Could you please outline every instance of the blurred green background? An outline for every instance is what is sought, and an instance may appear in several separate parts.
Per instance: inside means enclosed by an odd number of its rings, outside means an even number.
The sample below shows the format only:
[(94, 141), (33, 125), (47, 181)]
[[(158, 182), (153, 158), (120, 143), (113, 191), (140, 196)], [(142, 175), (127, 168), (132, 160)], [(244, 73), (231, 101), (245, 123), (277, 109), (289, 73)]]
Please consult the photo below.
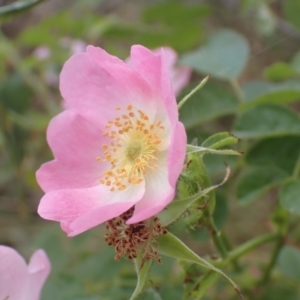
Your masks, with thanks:
[[(129, 299), (136, 283), (136, 276), (132, 263), (127, 261), (114, 262), (114, 249), (108, 247), (103, 240), (103, 228), (99, 226), (77, 237), (69, 238), (60, 230), (59, 224), (41, 219), (36, 212), (42, 193), (35, 180), (35, 172), (42, 163), (52, 159), (52, 154), (46, 142), (45, 133), (49, 120), (63, 109), (58, 86), (59, 74), (63, 64), (73, 53), (84, 50), (89, 43), (98, 46), (123, 59), (128, 58), (131, 44), (141, 44), (150, 48), (170, 46), (180, 54), (178, 64), (191, 67), (194, 71), (191, 81), (178, 97), (178, 101), (202, 80), (206, 75), (210, 75), (209, 83), (192, 97), (182, 109), (180, 116), (187, 129), (190, 142), (196, 137), (200, 143), (209, 135), (222, 131), (230, 131), (242, 140), (236, 148), (245, 153), (241, 158), (207, 156), (206, 163), (214, 182), (219, 182), (225, 174), (224, 160), (231, 166), (231, 178), (219, 191), (214, 217), (219, 228), (227, 232), (233, 247), (251, 238), (270, 231), (284, 231), (281, 236), (283, 242), (275, 258), (273, 272), (263, 284), (255, 284), (267, 263), (274, 245), (267, 245), (252, 252), (241, 260), (242, 271), (230, 274), (246, 293), (248, 299), (293, 300), (300, 299), (299, 283), (300, 277), (300, 233), (299, 226), (300, 204), (300, 119), (299, 115), (300, 107), (300, 0), (185, 0), (154, 1), (88, 0), (46, 0), (19, 14), (1, 15), (1, 8), (16, 1), (0, 0), (0, 243), (14, 247), (28, 259), (36, 248), (44, 248), (52, 261), (52, 271), (43, 291), (42, 300), (58, 299), (63, 300)], [(163, 265), (153, 265), (147, 288), (141, 299), (183, 299), (185, 274), (174, 260), (163, 258)], [(170, 229), (179, 236), (185, 236), (184, 241), (201, 255), (213, 256), (216, 251), (210, 242), (208, 233), (200, 226), (195, 229), (182, 221)], [(209, 292), (206, 299), (236, 299), (236, 294), (221, 279)]]

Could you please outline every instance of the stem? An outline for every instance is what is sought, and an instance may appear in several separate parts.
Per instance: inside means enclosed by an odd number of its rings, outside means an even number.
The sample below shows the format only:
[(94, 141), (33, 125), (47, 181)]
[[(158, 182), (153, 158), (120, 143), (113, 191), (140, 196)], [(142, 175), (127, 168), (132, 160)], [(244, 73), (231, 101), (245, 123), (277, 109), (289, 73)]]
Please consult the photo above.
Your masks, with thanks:
[(269, 280), (272, 270), (276, 262), (281, 248), (284, 243), (284, 238), (281, 234), (277, 234), (277, 239), (272, 255), (270, 260), (264, 272), (260, 281), (261, 286), (262, 285), (265, 285)]
[(217, 228), (211, 215), (210, 214), (207, 218), (208, 222), (207, 226), (211, 235), (214, 244), (220, 255), (223, 259), (226, 259), (227, 257), (227, 250), (223, 240), (221, 237), (221, 233)]
[(236, 259), (245, 254), (253, 249), (262, 245), (266, 243), (276, 239), (278, 236), (278, 234), (276, 233), (270, 233), (255, 238), (251, 240), (246, 242), (234, 250), (230, 252), (229, 251), (228, 258), (230, 260)]
[(229, 81), (237, 97), (237, 98), (240, 102), (244, 102), (245, 101), (245, 97), (243, 92), (237, 80), (236, 79), (232, 79)]
[[(221, 233), (221, 238), (225, 246), (227, 251), (231, 251), (232, 250), (232, 246), (229, 240), (227, 235), (226, 235), (223, 230)], [(232, 263), (234, 268), (237, 272), (239, 272), (243, 269), (242, 268), (239, 263), (237, 259), (232, 259)]]
[[(255, 238), (245, 243), (234, 250), (229, 252), (227, 257), (228, 258), (222, 261), (214, 262), (214, 265), (219, 268), (223, 268), (231, 262), (237, 259), (241, 256), (252, 250), (257, 247), (274, 240), (278, 237), (278, 233), (272, 233), (270, 234), (266, 234)], [(199, 281), (197, 293), (197, 300), (202, 298), (205, 295), (207, 290), (211, 287), (218, 278), (218, 274), (213, 272), (214, 271), (209, 270), (203, 277), (201, 281)]]

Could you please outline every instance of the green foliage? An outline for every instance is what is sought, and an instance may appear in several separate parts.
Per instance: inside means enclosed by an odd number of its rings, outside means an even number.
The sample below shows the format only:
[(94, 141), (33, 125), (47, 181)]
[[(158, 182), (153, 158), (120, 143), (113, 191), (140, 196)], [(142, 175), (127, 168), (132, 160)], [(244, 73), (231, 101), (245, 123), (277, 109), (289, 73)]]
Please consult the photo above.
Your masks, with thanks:
[(225, 88), (221, 85), (216, 84), (208, 82), (202, 89), (194, 94), (180, 110), (180, 119), (184, 124), (187, 129), (191, 128), (222, 116), (230, 114), (233, 114), (236, 110), (238, 103), (237, 99)]
[(274, 81), (278, 81), (286, 79), (293, 77), (295, 77), (299, 74), (294, 70), (292, 68), (289, 64), (282, 62), (277, 62), (273, 64), (265, 69), (264, 73), (264, 77), (269, 80)]
[(293, 214), (295, 214), (300, 215), (300, 180), (293, 180), (284, 185), (281, 190), (279, 195), (279, 199), (282, 206), (288, 211)]
[(300, 134), (300, 117), (292, 110), (284, 106), (276, 105), (266, 104), (264, 105), (257, 106), (246, 111), (238, 117), (233, 129), (233, 133), (237, 136), (241, 138), (257, 138), (289, 135), (293, 134), (298, 135)]
[(290, 246), (286, 245), (288, 246), (283, 247), (280, 252), (277, 263), (282, 272), (288, 276), (290, 278), (299, 281), (300, 277), (300, 252), (297, 248)]
[(237, 196), (238, 200), (244, 203), (247, 203), (251, 201), (256, 199), (269, 190), (273, 187), (281, 183), (288, 178), (288, 174), (278, 168), (268, 165), (270, 166), (258, 167), (247, 170), (247, 172), (242, 175), (238, 183), (237, 190)]
[(286, 136), (282, 137), (274, 138), (269, 138), (261, 140), (254, 145), (249, 150), (246, 154), (246, 160), (248, 164), (255, 166), (275, 166), (288, 173), (288, 174), (292, 174), (296, 166), (296, 162), (299, 156), (300, 142), (300, 137), (296, 136)]
[(257, 81), (253, 82), (246, 83), (243, 87), (243, 91), (245, 95), (245, 103), (242, 103), (240, 107), (242, 110), (262, 104), (273, 103), (283, 104), (293, 102), (298, 100), (300, 96), (300, 85), (299, 81), (295, 80), (290, 80), (281, 83), (277, 83)]
[(223, 30), (210, 37), (205, 46), (193, 52), (185, 54), (182, 59), (182, 63), (205, 75), (209, 74), (214, 77), (219, 79), (230, 80), (237, 78), (243, 70), (247, 61), (249, 53), (249, 47), (246, 39), (235, 32), (228, 30)]
[(298, 28), (300, 28), (300, 21), (298, 17), (299, 16), (298, 13), (300, 9), (300, 1), (298, 0), (286, 0), (285, 2), (284, 0), (283, 6), (285, 18), (293, 25)]
[(203, 34), (203, 29), (201, 25), (203, 19), (209, 15), (211, 9), (206, 5), (186, 5), (179, 2), (168, 1), (148, 6), (142, 14), (142, 25), (138, 26), (131, 24), (126, 24), (115, 22), (105, 33), (105, 38), (121, 41), (125, 41), (129, 39), (135, 40), (135, 43), (139, 43), (151, 48), (155, 48), (164, 45), (168, 45), (180, 51), (183, 51), (192, 48), (198, 44)]

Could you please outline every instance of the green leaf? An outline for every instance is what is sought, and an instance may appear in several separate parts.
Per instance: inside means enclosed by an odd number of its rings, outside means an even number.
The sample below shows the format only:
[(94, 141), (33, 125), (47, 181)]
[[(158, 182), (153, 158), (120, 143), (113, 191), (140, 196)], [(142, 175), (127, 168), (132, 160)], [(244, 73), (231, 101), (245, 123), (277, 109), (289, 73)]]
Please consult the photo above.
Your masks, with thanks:
[(250, 170), (244, 174), (243, 174), (238, 183), (236, 195), (239, 201), (243, 203), (247, 203), (254, 200), (273, 187), (280, 183), (288, 177), (287, 173), (274, 166), (267, 166), (263, 167), (258, 167)]
[(235, 144), (240, 140), (227, 132), (220, 132), (209, 137), (200, 145), (203, 147), (205, 147), (213, 149), (218, 149), (227, 146)]
[(222, 276), (232, 285), (235, 290), (239, 295), (241, 299), (243, 299), (242, 295), (237, 285), (233, 282), (234, 281), (219, 269), (215, 267), (199, 256), (184, 244), (176, 237), (170, 233), (167, 234), (159, 236), (157, 239), (159, 245), (158, 250), (161, 254), (179, 259), (180, 259), (198, 264), (215, 272)]
[(17, 2), (4, 6), (0, 7), (0, 22), (6, 21), (25, 11), (42, 2), (44, 0), (29, 0), (25, 1), (21, 1)]
[(239, 106), (239, 110), (243, 111), (251, 107), (256, 106), (260, 104), (270, 103), (277, 104), (275, 103), (281, 104), (288, 103), (299, 100), (300, 96), (300, 84), (299, 80), (291, 80), (280, 83), (272, 83), (268, 82), (256, 81), (246, 83), (243, 87), (243, 91), (245, 95), (245, 102)]
[(291, 134), (300, 135), (300, 118), (295, 112), (285, 106), (266, 104), (265, 105), (261, 105), (248, 110), (239, 116), (235, 124), (234, 125), (233, 134), (241, 138), (257, 138), (273, 136), (287, 135)]
[(280, 252), (279, 255), (277, 263), (278, 266), (284, 274), (288, 277), (299, 281), (300, 279), (300, 250), (295, 247), (287, 245), (288, 246), (283, 247)]
[(285, 19), (286, 19), (293, 25), (298, 28), (300, 28), (300, 21), (299, 17), (300, 5), (300, 0), (285, 0), (283, 3), (283, 11)]
[(289, 174), (293, 174), (294, 168), (300, 152), (300, 137), (294, 136), (284, 136), (286, 137), (270, 138), (260, 141), (253, 146), (247, 153), (245, 159), (248, 164), (260, 167), (271, 165), (279, 168)]
[(182, 64), (186, 65), (203, 74), (212, 76), (219, 79), (230, 80), (235, 79), (240, 75), (244, 68), (248, 59), (249, 52), (249, 48), (247, 40), (239, 34), (230, 30), (221, 30), (215, 34), (211, 35), (206, 44), (195, 51), (191, 53), (185, 54), (181, 60)]
[(180, 110), (180, 119), (185, 125), (186, 129), (192, 128), (198, 125), (225, 115), (232, 114), (236, 111), (238, 104), (238, 100), (225, 88), (223, 86), (208, 82), (202, 89), (194, 94)]
[(130, 300), (134, 300), (142, 291), (146, 281), (149, 271), (151, 266), (152, 260), (148, 260), (144, 262), (143, 263), (142, 256), (143, 258), (143, 253), (140, 253), (138, 257), (134, 260), (135, 266), (136, 271), (138, 279), (137, 281), (137, 285), (130, 299)]
[(282, 206), (291, 213), (295, 214), (300, 215), (300, 180), (298, 179), (299, 180), (294, 180), (289, 182), (282, 187), (279, 194), (279, 199)]
[(297, 75), (297, 72), (288, 64), (284, 62), (277, 62), (266, 68), (265, 69), (263, 74), (265, 78), (269, 80), (278, 81), (286, 79), (293, 77)]

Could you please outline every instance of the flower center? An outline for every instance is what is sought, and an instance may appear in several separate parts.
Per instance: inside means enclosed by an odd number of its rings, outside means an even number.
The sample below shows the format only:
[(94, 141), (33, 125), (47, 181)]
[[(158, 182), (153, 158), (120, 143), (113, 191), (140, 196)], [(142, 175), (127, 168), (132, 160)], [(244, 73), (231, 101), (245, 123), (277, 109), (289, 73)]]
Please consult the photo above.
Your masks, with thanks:
[(145, 175), (149, 169), (156, 169), (158, 147), (161, 142), (161, 134), (164, 129), (160, 120), (154, 123), (150, 122), (148, 115), (144, 112), (135, 108), (131, 104), (124, 108), (117, 107), (116, 110), (121, 112), (114, 120), (109, 120), (106, 126), (107, 131), (102, 134), (110, 138), (110, 143), (102, 145), (104, 152), (104, 157), (97, 157), (98, 162), (106, 161), (110, 163), (109, 169), (103, 172), (102, 176), (99, 182), (111, 187), (110, 191), (119, 190), (125, 190), (131, 184), (137, 184), (143, 181)]
[(134, 162), (140, 155), (142, 150), (141, 147), (141, 143), (138, 141), (133, 141), (128, 147), (126, 151), (126, 156), (129, 161)]

